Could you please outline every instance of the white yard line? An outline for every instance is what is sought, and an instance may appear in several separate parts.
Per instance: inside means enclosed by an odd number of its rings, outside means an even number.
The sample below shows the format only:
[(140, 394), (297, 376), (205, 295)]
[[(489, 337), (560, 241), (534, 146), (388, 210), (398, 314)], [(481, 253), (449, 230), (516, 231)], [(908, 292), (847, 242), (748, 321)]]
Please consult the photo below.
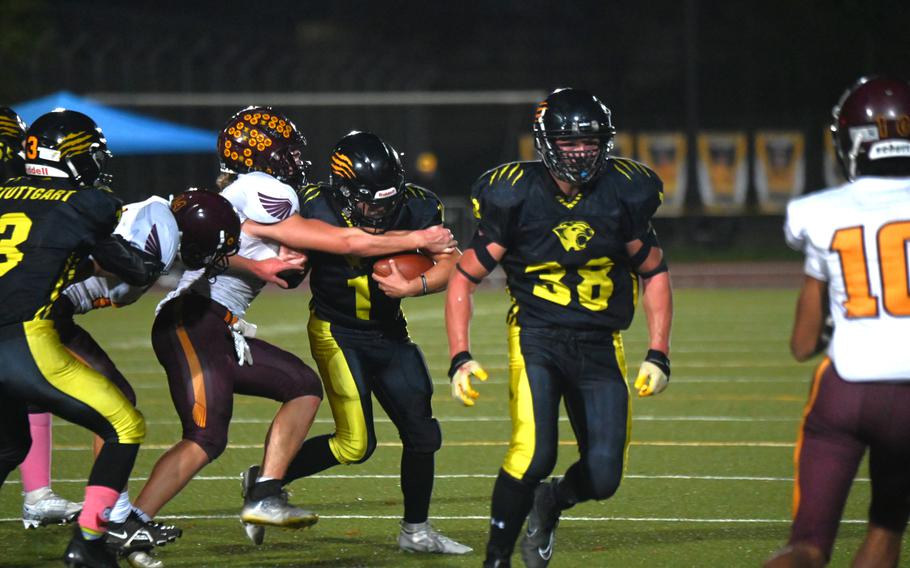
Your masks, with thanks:
[[(561, 516), (560, 522), (598, 522), (693, 523), (732, 524), (790, 524), (792, 519), (732, 518), (663, 517), (623, 517), (619, 516), (595, 517)], [(320, 515), (320, 520), (400, 520), (400, 515)], [(238, 515), (161, 515), (155, 519), (162, 520), (238, 520)], [(432, 520), (470, 520), (485, 521), (490, 517), (483, 515), (433, 515)], [(867, 520), (855, 519), (843, 519), (840, 523), (853, 524), (866, 524)], [(0, 518), (0, 522), (21, 522), (21, 518)]]

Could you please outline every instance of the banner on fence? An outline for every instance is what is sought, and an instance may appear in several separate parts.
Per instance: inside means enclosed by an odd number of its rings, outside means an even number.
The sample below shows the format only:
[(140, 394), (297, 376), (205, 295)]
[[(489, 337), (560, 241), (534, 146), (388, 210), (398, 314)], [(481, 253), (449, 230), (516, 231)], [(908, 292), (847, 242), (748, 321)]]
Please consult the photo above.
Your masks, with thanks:
[(698, 152), (698, 163), (697, 172), (699, 191), (707, 214), (742, 214), (744, 210), (748, 185), (747, 162), (747, 138), (744, 132), (704, 132), (697, 136)]
[(654, 132), (639, 134), (637, 148), (638, 159), (657, 173), (664, 185), (664, 201), (657, 213), (661, 216), (677, 216), (682, 214), (687, 186), (687, 147), (685, 134), (681, 132)]
[(803, 193), (805, 185), (805, 140), (802, 133), (795, 131), (760, 131), (755, 134), (754, 149), (754, 180), (761, 212), (776, 214), (784, 211), (789, 200)]

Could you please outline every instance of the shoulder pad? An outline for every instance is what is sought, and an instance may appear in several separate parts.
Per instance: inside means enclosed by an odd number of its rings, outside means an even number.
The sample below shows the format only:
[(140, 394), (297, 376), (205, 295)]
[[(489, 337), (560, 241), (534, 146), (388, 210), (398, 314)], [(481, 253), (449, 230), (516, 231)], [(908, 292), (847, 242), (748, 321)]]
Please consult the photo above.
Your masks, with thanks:
[(258, 172), (243, 174), (223, 190), (222, 194), (236, 209), (242, 221), (248, 218), (260, 223), (271, 224), (284, 220), (299, 211), (299, 202), (297, 194), (290, 186), (269, 175)]
[(158, 198), (153, 198), (144, 202), (131, 204), (125, 207), (127, 213), (123, 217), (115, 232), (121, 235), (138, 248), (159, 258), (166, 268), (170, 266), (176, 257), (179, 244), (179, 229), (170, 208), (165, 200)]
[(122, 203), (109, 189), (93, 188), (77, 190), (67, 202), (77, 211), (82, 218), (86, 219), (102, 233), (112, 233), (120, 219), (122, 210)]
[(531, 179), (535, 177), (534, 166), (540, 162), (510, 162), (487, 171), (478, 178), (473, 185), (471, 191), (475, 217), (478, 217), (478, 210), (480, 202), (501, 207), (511, 207), (524, 199)]
[(405, 186), (405, 200), (404, 207), (410, 209), (412, 218), (417, 221), (418, 225), (423, 228), (444, 222), (444, 207), (442, 202), (438, 196), (433, 192), (415, 184), (407, 183)]

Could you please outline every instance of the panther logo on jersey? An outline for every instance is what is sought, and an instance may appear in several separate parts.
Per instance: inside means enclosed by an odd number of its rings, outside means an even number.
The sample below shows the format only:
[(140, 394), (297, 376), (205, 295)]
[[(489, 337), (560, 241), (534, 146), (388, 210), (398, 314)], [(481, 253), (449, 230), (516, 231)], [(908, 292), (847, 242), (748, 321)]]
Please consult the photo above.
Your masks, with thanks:
[(566, 221), (555, 227), (552, 231), (556, 234), (566, 251), (579, 251), (584, 250), (588, 243), (593, 237), (595, 233), (594, 229), (585, 221)]

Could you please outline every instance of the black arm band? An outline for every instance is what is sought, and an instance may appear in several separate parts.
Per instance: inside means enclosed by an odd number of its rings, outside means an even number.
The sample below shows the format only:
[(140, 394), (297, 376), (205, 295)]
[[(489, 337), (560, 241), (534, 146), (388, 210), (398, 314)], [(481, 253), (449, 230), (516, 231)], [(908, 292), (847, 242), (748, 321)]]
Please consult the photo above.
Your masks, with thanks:
[(470, 247), (474, 251), (477, 258), (480, 263), (488, 273), (492, 272), (494, 270), (498, 263), (489, 252), (486, 246), (492, 242), (492, 241), (481, 232), (477, 231), (472, 240)]
[(465, 271), (460, 265), (460, 263), (456, 263), (455, 268), (466, 278), (471, 282), (475, 284), (481, 284), (482, 279), (474, 276)]
[(473, 358), (469, 351), (462, 351), (453, 356), (451, 362), (449, 369), (447, 374), (451, 381), (454, 375), (461, 366), (467, 362), (473, 359)]
[(670, 360), (666, 354), (656, 349), (649, 349), (645, 358), (645, 361), (649, 362), (655, 365), (663, 371), (668, 378), (670, 377)]
[(660, 264), (652, 270), (644, 272), (638, 272), (639, 276), (646, 279), (650, 278), (656, 275), (664, 272), (668, 272), (668, 267), (665, 260), (661, 260)]
[(116, 275), (126, 283), (133, 286), (146, 286), (155, 282), (164, 268), (159, 258), (134, 246), (120, 235), (113, 235), (97, 242), (91, 253), (93, 257), (103, 269)]
[(642, 246), (635, 254), (630, 257), (631, 264), (636, 268), (640, 267), (647, 259), (652, 249), (652, 245), (647, 242), (643, 242)]

